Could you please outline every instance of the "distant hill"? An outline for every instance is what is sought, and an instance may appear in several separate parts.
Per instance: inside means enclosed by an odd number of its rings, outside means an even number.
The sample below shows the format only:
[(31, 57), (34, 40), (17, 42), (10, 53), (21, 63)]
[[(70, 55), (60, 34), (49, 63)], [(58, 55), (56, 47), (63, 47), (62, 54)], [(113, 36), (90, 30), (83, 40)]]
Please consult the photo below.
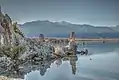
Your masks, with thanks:
[(115, 26), (117, 27), (112, 27), (112, 29), (118, 32), (119, 32), (119, 25)]
[[(64, 37), (68, 36), (69, 33), (73, 31), (76, 32), (77, 36), (78, 37), (82, 36), (87, 37), (91, 36), (92, 37), (103, 37), (105, 36), (106, 38), (106, 35), (112, 35), (112, 38), (116, 33), (116, 35), (119, 34), (119, 28), (118, 26), (116, 27), (98, 26), (94, 26), (85, 24), (82, 25), (78, 24), (72, 24), (64, 21), (60, 22), (51, 22), (47, 20), (46, 21), (42, 21), (38, 20), (39, 21), (27, 22), (21, 25), (20, 23), (20, 29), (24, 32), (26, 36), (39, 36), (40, 33), (42, 33), (47, 36), (55, 36), (53, 37), (57, 36), (61, 37), (65, 36)], [(118, 37), (119, 37), (119, 36), (115, 36)]]

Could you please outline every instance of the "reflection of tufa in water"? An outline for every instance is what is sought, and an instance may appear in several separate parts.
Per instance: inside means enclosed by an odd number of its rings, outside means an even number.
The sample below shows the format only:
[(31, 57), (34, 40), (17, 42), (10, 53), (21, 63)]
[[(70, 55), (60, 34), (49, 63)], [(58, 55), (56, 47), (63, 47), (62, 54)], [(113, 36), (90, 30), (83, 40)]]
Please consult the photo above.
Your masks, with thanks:
[(70, 56), (70, 64), (72, 68), (72, 74), (74, 74), (75, 76), (76, 72), (76, 61), (78, 60), (77, 56)]
[(25, 77), (23, 76), (31, 72), (32, 71), (37, 71), (35, 70), (39, 71), (40, 75), (43, 76), (46, 72), (49, 67), (50, 69), (50, 65), (55, 61), (56, 61), (56, 63), (58, 66), (62, 64), (62, 60), (65, 60), (66, 57), (69, 62), (70, 60), (70, 64), (72, 69), (72, 74), (76, 74), (76, 66), (77, 56), (75, 55), (71, 55), (63, 58), (55, 59), (46, 60), (38, 61), (30, 61), (30, 60), (26, 62), (20, 62), (22, 63), (17, 65), (16, 63), (14, 66), (11, 66), (11, 69), (7, 69), (7, 66), (6, 69), (8, 70), (4, 71), (2, 68), (0, 74), (1, 74), (8, 77), (21, 78), (23, 79)]
[(78, 59), (79, 58), (75, 55), (69, 55), (71, 56), (65, 57), (63, 58), (64, 62), (66, 60), (70, 61), (70, 63), (72, 70), (72, 74), (74, 74), (75, 76), (76, 72), (76, 62)]
[(49, 60), (37, 61), (33, 62), (29, 61), (28, 62), (24, 62), (18, 65), (16, 65), (13, 67), (11, 67), (11, 69), (4, 71), (2, 71), (2, 68), (0, 74), (4, 75), (4, 76), (16, 78), (20, 78), (24, 79), (24, 75), (25, 75), (31, 72), (31, 71), (35, 71), (38, 70), (39, 71), (41, 76), (43, 76), (47, 70), (49, 67), (50, 69), (51, 62), (52, 64), (55, 60), (53, 60), (55, 59)]
[(59, 67), (62, 63), (62, 59), (61, 58), (57, 58), (55, 64)]

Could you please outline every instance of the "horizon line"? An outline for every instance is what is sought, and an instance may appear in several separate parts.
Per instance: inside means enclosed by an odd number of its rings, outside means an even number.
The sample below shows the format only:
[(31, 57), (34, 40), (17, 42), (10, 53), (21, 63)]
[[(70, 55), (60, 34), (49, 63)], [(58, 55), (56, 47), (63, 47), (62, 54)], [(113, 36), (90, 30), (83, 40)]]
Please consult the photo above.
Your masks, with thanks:
[(66, 20), (57, 21), (47, 20), (43, 20), (37, 19), (39, 20), (33, 20), (25, 22), (20, 22), (18, 21), (19, 24), (22, 25), (26, 23), (28, 23), (38, 21), (48, 21), (54, 23), (60, 23), (65, 22), (70, 24), (81, 25), (89, 25), (99, 27), (115, 27), (119, 25), (119, 24), (117, 25), (98, 25), (87, 23), (77, 23), (69, 21), (64, 21)]

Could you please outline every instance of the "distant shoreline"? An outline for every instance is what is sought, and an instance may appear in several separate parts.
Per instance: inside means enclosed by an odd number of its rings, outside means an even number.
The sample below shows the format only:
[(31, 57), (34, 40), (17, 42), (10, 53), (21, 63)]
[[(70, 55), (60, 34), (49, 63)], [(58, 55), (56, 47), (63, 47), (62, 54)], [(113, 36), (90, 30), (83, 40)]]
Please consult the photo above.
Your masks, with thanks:
[(119, 38), (76, 38), (76, 40), (81, 41), (119, 41)]
[[(103, 43), (108, 42), (111, 43), (109, 42), (113, 43), (111, 42), (118, 43), (119, 43), (119, 38), (75, 38), (76, 41), (87, 42), (103, 42)], [(63, 40), (64, 41), (69, 39), (70, 38), (66, 38), (56, 37), (47, 37), (43, 39), (48, 40), (46, 39), (51, 40)], [(38, 39), (41, 40), (39, 38), (30, 38), (33, 39)]]
[(86, 43), (84, 42), (91, 43), (119, 43), (119, 38), (77, 38), (76, 41), (82, 42)]

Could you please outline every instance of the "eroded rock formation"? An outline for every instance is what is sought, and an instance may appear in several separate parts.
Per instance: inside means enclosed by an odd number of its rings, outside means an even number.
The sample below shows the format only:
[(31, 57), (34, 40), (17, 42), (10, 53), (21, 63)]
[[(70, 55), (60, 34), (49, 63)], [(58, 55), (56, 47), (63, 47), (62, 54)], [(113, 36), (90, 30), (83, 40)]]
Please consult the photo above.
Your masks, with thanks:
[(19, 40), (16, 40), (16, 35), (18, 39), (19, 36), (24, 37), (22, 32), (18, 29), (17, 23), (13, 23), (11, 19), (8, 15), (9, 14), (3, 14), (0, 10), (0, 46), (9, 46), (7, 45), (11, 46), (15, 45), (15, 42)]

